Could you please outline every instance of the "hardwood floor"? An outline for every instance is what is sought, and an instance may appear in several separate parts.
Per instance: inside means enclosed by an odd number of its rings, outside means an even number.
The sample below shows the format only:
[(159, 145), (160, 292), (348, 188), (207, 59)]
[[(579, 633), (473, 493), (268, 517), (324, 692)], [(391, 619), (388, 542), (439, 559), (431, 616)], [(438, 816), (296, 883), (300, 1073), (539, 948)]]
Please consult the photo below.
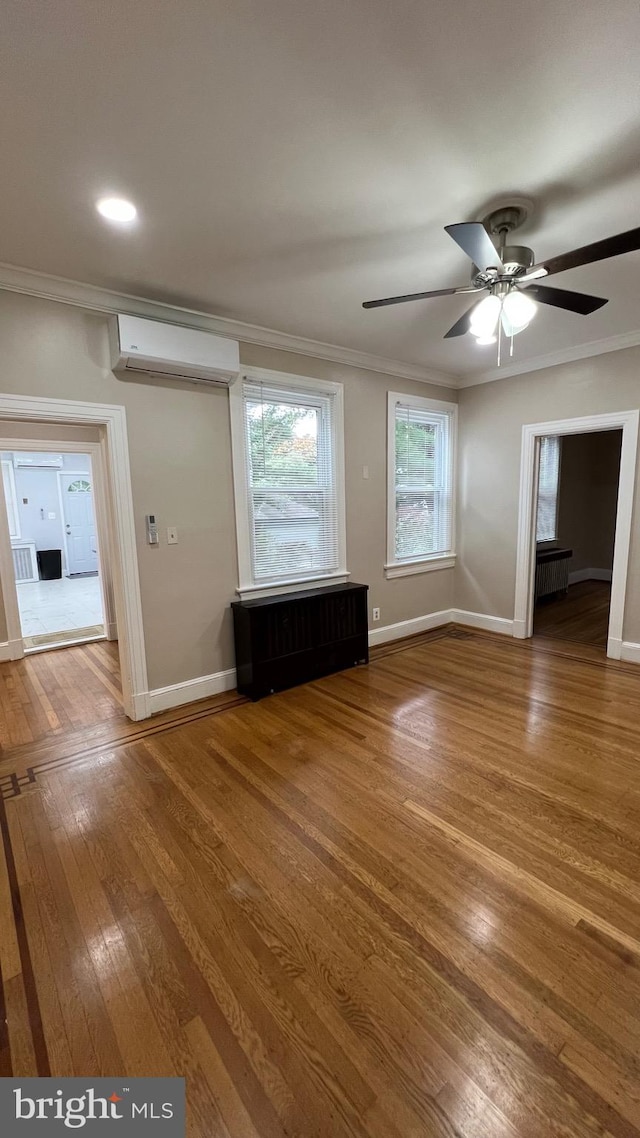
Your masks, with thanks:
[(536, 636), (552, 637), (559, 640), (567, 640), (592, 645), (606, 650), (611, 592), (611, 585), (605, 582), (592, 580), (570, 585), (567, 595), (554, 600), (541, 602), (535, 607), (534, 622), (534, 632)]
[(178, 722), (140, 725), (140, 734), (82, 754), (64, 748), (0, 804), (5, 860), (0, 873), (0, 945), (7, 1029), (0, 1014), (0, 1074), (185, 1074), (191, 1136), (357, 1138), (638, 1138), (640, 1013), (640, 670), (557, 654), (551, 641), (532, 645), (449, 629), (402, 647), (391, 645), (370, 664), (264, 700)]
[(0, 758), (16, 745), (27, 744), (72, 730), (114, 719), (124, 719), (117, 642), (100, 641), (74, 647), (29, 655), (18, 661), (0, 664)]

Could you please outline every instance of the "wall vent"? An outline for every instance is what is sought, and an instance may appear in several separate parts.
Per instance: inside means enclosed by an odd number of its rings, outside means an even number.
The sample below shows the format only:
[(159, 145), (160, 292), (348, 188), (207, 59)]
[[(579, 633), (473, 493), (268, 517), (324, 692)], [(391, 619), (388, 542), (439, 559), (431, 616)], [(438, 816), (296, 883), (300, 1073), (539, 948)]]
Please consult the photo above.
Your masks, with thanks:
[(16, 583), (31, 581), (35, 581), (39, 580), (35, 543), (24, 543), (24, 544), (12, 546), (12, 551), (15, 577)]

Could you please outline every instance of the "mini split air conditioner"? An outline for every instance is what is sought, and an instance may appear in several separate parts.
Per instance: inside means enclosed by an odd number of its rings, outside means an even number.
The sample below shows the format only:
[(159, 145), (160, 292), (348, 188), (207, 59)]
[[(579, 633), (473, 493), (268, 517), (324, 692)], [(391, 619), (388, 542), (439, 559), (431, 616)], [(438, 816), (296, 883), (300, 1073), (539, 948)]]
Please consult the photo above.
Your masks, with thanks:
[(219, 386), (229, 386), (237, 377), (239, 370), (239, 346), (237, 342), (208, 332), (159, 322), (129, 315), (116, 315), (110, 323), (112, 366), (114, 371), (126, 374), (135, 373)]
[(14, 468), (19, 469), (23, 468), (44, 469), (63, 469), (63, 459), (62, 455), (19, 452), (21, 453), (14, 453)]

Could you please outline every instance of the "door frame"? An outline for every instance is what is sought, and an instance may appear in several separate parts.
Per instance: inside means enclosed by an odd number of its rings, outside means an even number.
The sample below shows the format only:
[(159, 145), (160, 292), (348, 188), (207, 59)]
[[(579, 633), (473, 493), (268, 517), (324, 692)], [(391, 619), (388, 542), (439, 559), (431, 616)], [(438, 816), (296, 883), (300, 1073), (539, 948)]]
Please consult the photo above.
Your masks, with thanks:
[[(121, 406), (35, 396), (0, 394), (0, 435), (2, 421), (20, 420), (37, 423), (96, 426), (101, 430), (101, 443), (64, 443), (64, 449), (76, 453), (93, 453), (93, 448), (98, 448), (104, 473), (101, 490), (94, 471), (94, 483), (98, 492), (95, 496), (96, 520), (104, 518), (104, 535), (98, 530), (98, 539), (106, 553), (112, 579), (112, 605), (117, 625), (124, 711), (131, 720), (145, 719), (151, 714), (144, 637), (125, 409)], [(0, 495), (0, 571), (3, 581), (13, 582), (13, 587), (5, 590), (8, 642), (6, 649), (9, 658), (19, 658), (23, 652), (22, 639), (4, 495)], [(6, 450), (25, 449), (22, 440), (7, 440)], [(39, 440), (29, 449), (49, 449), (53, 444), (48, 440)], [(56, 449), (63, 449), (63, 444), (56, 444)]]
[(607, 657), (621, 659), (624, 615), (635, 484), (640, 411), (636, 409), (549, 422), (523, 425), (519, 502), (516, 578), (513, 635), (520, 640), (533, 636), (536, 532), (540, 439), (545, 436), (591, 433), (622, 429), (622, 439), (612, 578), (612, 585), (607, 644)]

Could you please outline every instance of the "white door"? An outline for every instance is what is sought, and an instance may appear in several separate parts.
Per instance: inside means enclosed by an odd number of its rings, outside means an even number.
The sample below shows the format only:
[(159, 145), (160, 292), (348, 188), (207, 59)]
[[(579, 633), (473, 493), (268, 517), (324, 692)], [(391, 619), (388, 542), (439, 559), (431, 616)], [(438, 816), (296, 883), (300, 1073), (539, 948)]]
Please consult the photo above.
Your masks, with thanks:
[(96, 572), (98, 567), (96, 528), (93, 504), (92, 481), (90, 474), (74, 474), (63, 472), (60, 476), (62, 504), (66, 538), (67, 575)]

